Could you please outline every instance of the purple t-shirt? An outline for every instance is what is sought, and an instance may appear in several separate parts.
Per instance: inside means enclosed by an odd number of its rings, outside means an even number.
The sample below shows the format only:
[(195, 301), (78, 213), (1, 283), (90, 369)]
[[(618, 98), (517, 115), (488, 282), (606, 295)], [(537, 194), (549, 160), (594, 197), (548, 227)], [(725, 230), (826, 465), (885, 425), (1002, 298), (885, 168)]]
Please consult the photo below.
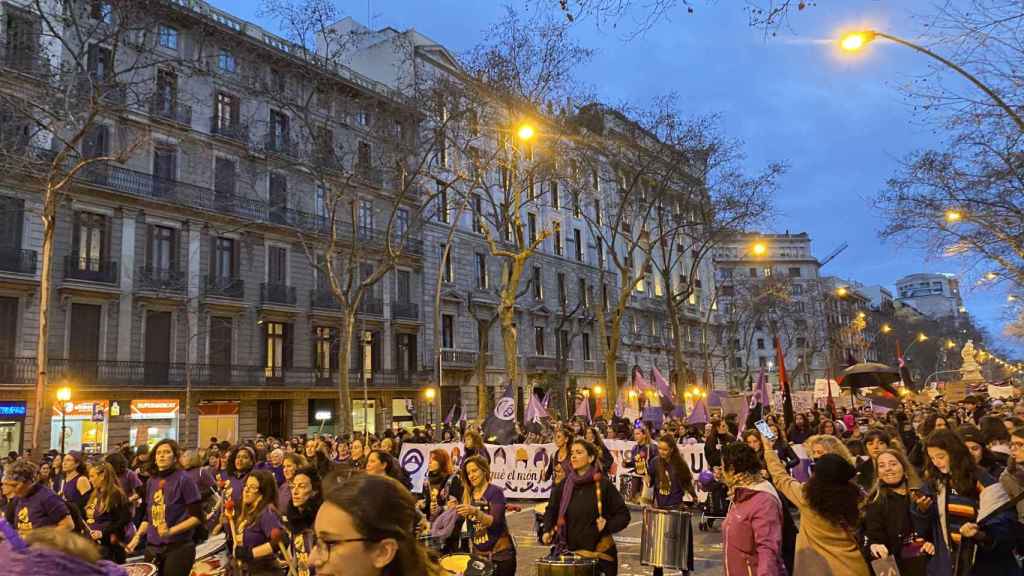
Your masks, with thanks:
[(120, 485), (126, 496), (129, 498), (136, 493), (137, 489), (142, 486), (142, 482), (135, 471), (128, 469), (119, 478)]
[(70, 514), (69, 509), (61, 497), (45, 486), (37, 484), (26, 497), (16, 497), (12, 500), (14, 517), (13, 522), (20, 535), (25, 536), (34, 529), (44, 527), (57, 525), (61, 520)]
[(157, 523), (164, 523), (169, 529), (188, 518), (188, 505), (200, 503), (200, 493), (195, 483), (183, 470), (177, 469), (165, 477), (158, 475), (152, 476), (147, 483), (146, 500), (146, 520), (149, 525), (147, 532), (148, 544), (159, 545), (192, 539), (192, 530), (161, 538), (156, 529)]
[(492, 516), (493, 522), (486, 530), (480, 525), (470, 520), (473, 530), (473, 545), (475, 549), (485, 553), (492, 550), (500, 538), (508, 532), (505, 517), (506, 500), (502, 490), (493, 484), (489, 484), (484, 493), (482, 501), (473, 500), (472, 504), (480, 508), (483, 513)]
[(236, 506), (240, 505), (242, 501), (242, 495), (248, 475), (250, 474), (246, 473), (240, 476), (229, 474), (226, 477), (231, 487), (231, 498), (234, 502)]
[(278, 499), (276, 503), (277, 509), (282, 514), (286, 512), (288, 505), (291, 500), (291, 492), (290, 485), (286, 482), (281, 482), (278, 487)]
[(264, 508), (256, 522), (245, 527), (243, 531), (242, 546), (251, 550), (256, 547), (271, 541), (272, 530), (277, 529), (284, 533), (283, 525), (275, 512), (273, 507), (268, 505)]

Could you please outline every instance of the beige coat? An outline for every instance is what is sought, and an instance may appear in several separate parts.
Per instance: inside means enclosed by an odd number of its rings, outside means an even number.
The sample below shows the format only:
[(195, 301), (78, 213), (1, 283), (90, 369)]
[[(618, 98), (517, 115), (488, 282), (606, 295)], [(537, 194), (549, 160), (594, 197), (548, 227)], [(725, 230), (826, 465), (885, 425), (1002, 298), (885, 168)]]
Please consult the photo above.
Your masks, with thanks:
[(763, 451), (775, 488), (799, 508), (800, 515), (793, 576), (871, 576), (870, 570), (861, 552), (854, 539), (854, 535), (833, 524), (812, 510), (804, 497), (802, 484), (790, 476), (774, 450), (770, 449)]

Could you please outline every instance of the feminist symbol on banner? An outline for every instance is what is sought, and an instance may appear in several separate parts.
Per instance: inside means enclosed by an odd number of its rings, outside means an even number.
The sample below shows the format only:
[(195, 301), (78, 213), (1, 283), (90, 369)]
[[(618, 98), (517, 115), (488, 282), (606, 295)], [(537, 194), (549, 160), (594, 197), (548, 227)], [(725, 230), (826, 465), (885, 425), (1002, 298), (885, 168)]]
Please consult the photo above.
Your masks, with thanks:
[(421, 450), (417, 448), (413, 448), (408, 451), (402, 459), (401, 464), (402, 468), (411, 476), (415, 476), (422, 466), (424, 462), (424, 458)]
[(508, 421), (513, 420), (515, 413), (515, 402), (513, 398), (506, 397), (502, 397), (495, 407), (494, 413), (499, 419)]

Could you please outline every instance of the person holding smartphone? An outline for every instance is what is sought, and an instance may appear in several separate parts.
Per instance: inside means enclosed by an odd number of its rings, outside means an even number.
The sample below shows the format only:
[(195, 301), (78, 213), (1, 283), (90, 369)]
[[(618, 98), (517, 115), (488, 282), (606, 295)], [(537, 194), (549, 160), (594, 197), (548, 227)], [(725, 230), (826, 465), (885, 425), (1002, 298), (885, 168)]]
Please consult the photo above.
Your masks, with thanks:
[(912, 496), (919, 493), (921, 484), (916, 472), (902, 452), (891, 449), (884, 449), (876, 455), (878, 482), (874, 491), (870, 494), (864, 515), (863, 528), (865, 539), (872, 558), (894, 557), (901, 576), (925, 576), (927, 572), (927, 560), (935, 551), (934, 545), (918, 535), (915, 531), (911, 514)]

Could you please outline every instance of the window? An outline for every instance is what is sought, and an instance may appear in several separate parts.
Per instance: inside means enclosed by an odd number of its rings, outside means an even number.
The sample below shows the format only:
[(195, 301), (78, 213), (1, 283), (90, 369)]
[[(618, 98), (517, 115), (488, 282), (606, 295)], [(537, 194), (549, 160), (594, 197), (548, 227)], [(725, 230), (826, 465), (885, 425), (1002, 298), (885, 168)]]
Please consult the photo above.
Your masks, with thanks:
[(110, 49), (96, 44), (89, 47), (87, 58), (87, 65), (90, 76), (93, 80), (102, 81), (108, 80), (113, 74), (113, 66), (112, 53)]
[(355, 112), (354, 119), (355, 123), (360, 126), (364, 127), (368, 126), (370, 122), (369, 117), (369, 112), (365, 109), (361, 108)]
[(236, 166), (235, 162), (227, 158), (217, 157), (215, 161), (215, 171), (214, 186), (216, 195), (231, 195), (235, 194), (236, 180)]
[(371, 236), (374, 229), (374, 213), (372, 201), (368, 200), (361, 200), (359, 204), (358, 215), (358, 224), (360, 237), (367, 238)]
[(557, 275), (557, 288), (558, 292), (559, 304), (563, 306), (567, 306), (568, 301), (567, 297), (567, 293), (566, 280), (565, 273), (559, 272)]
[(454, 348), (454, 315), (444, 314), (442, 316), (442, 347), (449, 349)]
[(288, 249), (280, 246), (267, 246), (267, 260), (266, 264), (267, 270), (267, 280), (269, 284), (280, 286), (287, 285), (288, 259)]
[(489, 288), (489, 283), (486, 254), (477, 252), (476, 255), (477, 281), (477, 288), (483, 290)]
[(177, 151), (174, 146), (158, 145), (154, 147), (153, 164), (153, 175), (157, 185), (157, 192), (160, 192), (167, 188), (167, 183), (176, 180), (176, 167)]
[(589, 292), (588, 292), (586, 279), (582, 277), (578, 279), (578, 299), (582, 307), (589, 308), (590, 304), (589, 297)]
[(569, 336), (569, 332), (566, 330), (560, 330), (558, 333), (558, 338), (556, 342), (556, 356), (559, 358), (567, 358), (571, 356), (571, 352)]
[(268, 196), (270, 207), (270, 214), (271, 220), (277, 223), (285, 223), (287, 220), (286, 214), (288, 199), (288, 195), (287, 178), (285, 174), (275, 172), (271, 172), (269, 176), (268, 191)]
[(595, 223), (598, 227), (602, 225), (602, 214), (600, 200), (596, 199), (594, 201), (594, 215)]
[(483, 208), (482, 201), (482, 197), (478, 194), (473, 194), (472, 230), (476, 233), (482, 233)]
[(736, 368), (742, 368), (743, 366), (743, 362), (741, 357), (735, 357), (733, 360), (733, 367)]
[(179, 31), (175, 28), (171, 26), (160, 24), (158, 27), (158, 38), (159, 46), (172, 50), (178, 50), (179, 38)]
[(799, 284), (795, 284), (791, 286), (791, 294), (795, 296), (802, 295), (803, 293), (803, 286)]
[(772, 277), (773, 273), (773, 271), (771, 267), (765, 267), (763, 270), (763, 276), (767, 278)]
[(542, 269), (538, 266), (533, 266), (532, 282), (533, 286), (532, 289), (534, 298), (539, 300), (544, 298), (543, 297)]
[(535, 351), (536, 355), (541, 356), (545, 356), (545, 343), (544, 326), (535, 326), (534, 339), (534, 343)]
[(265, 377), (270, 378), (281, 378), (285, 369), (291, 367), (291, 334), (290, 325), (282, 322), (264, 322), (264, 336), (265, 340), (264, 351), (264, 359)]
[(535, 242), (537, 238), (537, 220), (536, 215), (532, 213), (528, 213), (528, 240), (531, 244)]
[(590, 361), (591, 359), (590, 334), (585, 332), (581, 334), (581, 344), (583, 360), (586, 361)]
[(664, 293), (662, 281), (660, 276), (655, 275), (653, 279), (654, 289), (655, 296), (662, 297)]
[(396, 212), (395, 225), (395, 236), (403, 239), (408, 232), (410, 223), (410, 211), (406, 208), (398, 208)]
[(276, 92), (283, 94), (287, 88), (287, 75), (279, 69), (275, 68), (270, 68), (270, 82), (272, 89)]
[(758, 367), (763, 368), (767, 367), (767, 358), (763, 356), (759, 356), (758, 359)]
[(396, 292), (397, 302), (407, 304), (411, 302), (412, 295), (411, 274), (410, 270), (400, 270), (397, 271), (396, 278)]
[(758, 338), (756, 342), (757, 349), (760, 350), (764, 350), (765, 348), (765, 340), (762, 338)]
[(452, 283), (454, 280), (454, 273), (451, 250), (446, 251), (446, 244), (442, 243), (440, 245), (440, 253), (444, 259), (443, 266), (443, 281), (447, 283)]
[(560, 209), (560, 197), (558, 181), (553, 179), (550, 183), (550, 188), (551, 204), (552, 208), (556, 209)]
[(573, 199), (573, 214), (576, 219), (582, 218), (581, 204), (580, 199), (580, 195), (578, 191), (573, 191), (572, 195)]
[(235, 129), (239, 124), (240, 105), (238, 97), (222, 92), (218, 92), (215, 99), (215, 117), (214, 130), (221, 133)]
[(806, 347), (806, 338), (804, 337), (797, 337), (796, 340), (796, 347), (799, 349), (805, 349)]
[(280, 152), (287, 151), (289, 143), (289, 117), (282, 112), (275, 110), (270, 110), (270, 140), (269, 144), (272, 150)]
[(175, 249), (175, 228), (156, 225), (149, 226), (148, 263), (150, 270), (154, 272), (173, 270), (176, 266)]
[(157, 84), (156, 99), (153, 104), (156, 106), (156, 113), (168, 117), (175, 118), (175, 114), (177, 101), (177, 75), (173, 70), (161, 68), (157, 72)]
[(76, 216), (76, 228), (73, 239), (73, 251), (78, 259), (78, 270), (100, 271), (102, 266), (101, 262), (106, 259), (108, 250), (107, 241), (108, 237), (107, 218), (103, 215), (84, 212), (79, 212)]
[(236, 275), (236, 266), (237, 264), (235, 252), (235, 240), (231, 238), (221, 237), (214, 238), (214, 250), (213, 275), (217, 278), (234, 278)]
[(733, 279), (733, 268), (721, 268), (720, 271), (720, 277), (723, 279)]
[(448, 197), (448, 188), (446, 183), (440, 180), (436, 180), (435, 182), (437, 193), (437, 202), (438, 220), (443, 223), (450, 223), (450, 217)]
[(318, 377), (325, 377), (331, 375), (337, 370), (338, 343), (338, 328), (330, 327), (318, 326), (314, 328), (314, 368)]
[(90, 5), (90, 17), (95, 20), (108, 24), (112, 23), (112, 6), (110, 2), (99, 0), (91, 0)]
[(357, 169), (365, 171), (371, 167), (372, 163), (372, 149), (370, 143), (363, 141), (359, 141), (357, 145), (357, 154), (356, 161)]
[(801, 268), (797, 267), (791, 267), (789, 268), (788, 269), (788, 276), (794, 278), (801, 277)]
[(757, 278), (758, 276), (758, 272), (757, 268), (753, 267), (749, 268), (749, 276), (752, 278)]
[(102, 124), (93, 125), (90, 135), (83, 141), (83, 155), (87, 158), (94, 158), (107, 155), (110, 151), (110, 130), (109, 126)]
[(237, 63), (235, 57), (231, 51), (221, 47), (218, 57), (218, 66), (219, 70), (229, 73), (235, 73), (237, 70)]
[(596, 246), (597, 256), (597, 262), (599, 268), (604, 268), (605, 260), (602, 240), (598, 237)]
[(560, 229), (556, 221), (553, 235), (554, 247), (554, 253), (559, 256), (563, 255), (562, 237)]

